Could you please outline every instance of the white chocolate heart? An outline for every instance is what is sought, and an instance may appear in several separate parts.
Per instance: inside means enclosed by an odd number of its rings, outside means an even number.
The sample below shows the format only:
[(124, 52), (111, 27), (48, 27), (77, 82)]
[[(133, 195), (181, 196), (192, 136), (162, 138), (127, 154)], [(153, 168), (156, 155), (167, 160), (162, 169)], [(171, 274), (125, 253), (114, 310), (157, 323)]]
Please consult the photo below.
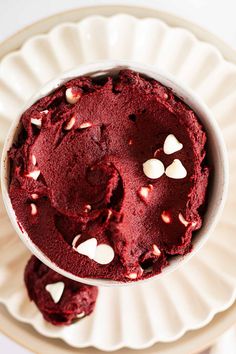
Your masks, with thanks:
[(94, 256), (94, 261), (100, 264), (106, 264), (110, 263), (113, 259), (115, 254), (114, 255), (114, 251), (112, 247), (106, 244), (99, 244), (96, 249), (95, 258)]
[(177, 179), (181, 179), (186, 177), (187, 173), (186, 169), (185, 168), (182, 164), (180, 160), (178, 159), (174, 159), (174, 160), (166, 169), (165, 174), (170, 178)]
[(170, 134), (166, 137), (163, 148), (165, 154), (171, 154), (180, 150), (183, 148), (183, 144), (181, 144), (173, 134)]
[(163, 175), (165, 170), (164, 167), (163, 163), (160, 160), (153, 158), (148, 160), (144, 163), (143, 164), (143, 171), (146, 176), (151, 179), (156, 179), (162, 176)]
[(26, 177), (33, 178), (35, 180), (37, 180), (38, 176), (39, 178), (40, 172), (39, 170), (35, 170), (30, 172), (26, 175)]
[(49, 292), (54, 302), (54, 303), (58, 303), (60, 300), (62, 296), (64, 290), (65, 284), (62, 282), (59, 282), (55, 283), (46, 285), (45, 289)]
[(41, 128), (42, 123), (42, 119), (41, 118), (37, 119), (35, 118), (31, 118), (31, 124), (35, 125), (39, 128)]
[(97, 245), (97, 241), (96, 238), (91, 238), (78, 245), (78, 247), (76, 247), (76, 251), (79, 253), (88, 257), (91, 259), (94, 259), (96, 252)]

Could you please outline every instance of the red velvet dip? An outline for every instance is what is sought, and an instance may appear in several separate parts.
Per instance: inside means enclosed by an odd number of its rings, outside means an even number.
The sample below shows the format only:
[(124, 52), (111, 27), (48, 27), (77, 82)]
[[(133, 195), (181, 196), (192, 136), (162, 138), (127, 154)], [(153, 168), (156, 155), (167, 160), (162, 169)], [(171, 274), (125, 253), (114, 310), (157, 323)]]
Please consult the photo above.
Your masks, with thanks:
[[(149, 277), (159, 273), (167, 264), (170, 257), (176, 255), (183, 255), (191, 251), (193, 232), (201, 227), (209, 173), (205, 158), (206, 152), (206, 134), (196, 114), (169, 89), (154, 80), (129, 70), (121, 70), (117, 76), (100, 78), (81, 77), (71, 80), (27, 109), (21, 118), (22, 128), (17, 141), (8, 153), (11, 163), (11, 174), (9, 190), (12, 203), (18, 222), (38, 248), (53, 262), (59, 267), (80, 277), (112, 279), (122, 281), (132, 281)], [(154, 163), (151, 167), (152, 178), (145, 171), (150, 168), (149, 162)]]

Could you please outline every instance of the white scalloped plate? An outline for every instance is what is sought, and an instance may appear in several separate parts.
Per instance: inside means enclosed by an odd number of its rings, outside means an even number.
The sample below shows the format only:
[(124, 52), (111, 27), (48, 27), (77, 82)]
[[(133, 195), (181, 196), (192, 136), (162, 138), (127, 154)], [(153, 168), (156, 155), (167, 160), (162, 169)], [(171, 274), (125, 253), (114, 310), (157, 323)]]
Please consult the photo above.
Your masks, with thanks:
[(228, 147), (230, 163), (230, 191), (227, 203), (220, 223), (204, 248), (182, 268), (158, 280), (146, 284), (116, 289), (102, 287), (94, 314), (71, 326), (62, 328), (54, 327), (45, 322), (35, 306), (29, 302), (23, 283), (23, 272), (29, 253), (18, 239), (9, 222), (1, 201), (0, 208), (0, 247), (1, 251), (0, 266), (0, 302), (5, 304), (12, 315), (19, 320), (31, 324), (40, 333), (49, 337), (61, 338), (73, 347), (93, 346), (103, 350), (114, 350), (125, 346), (137, 349), (145, 348), (158, 341), (169, 342), (181, 337), (187, 330), (199, 328), (210, 322), (215, 314), (228, 308), (236, 298), (236, 218), (234, 218), (234, 208), (236, 204), (236, 191), (234, 185), (236, 174), (236, 123), (233, 118), (236, 113), (236, 66), (225, 61), (220, 54), (213, 46), (198, 40), (187, 30), (169, 27), (161, 21), (154, 19), (139, 19), (126, 15), (117, 15), (109, 18), (95, 16), (87, 18), (78, 23), (64, 23), (54, 28), (49, 34), (32, 37), (19, 51), (10, 54), (3, 59), (0, 65), (0, 138), (1, 147), (10, 123), (25, 102), (43, 84), (58, 74), (80, 64), (103, 59), (124, 59), (133, 60), (160, 67), (180, 79), (202, 97), (212, 110), (222, 129)]

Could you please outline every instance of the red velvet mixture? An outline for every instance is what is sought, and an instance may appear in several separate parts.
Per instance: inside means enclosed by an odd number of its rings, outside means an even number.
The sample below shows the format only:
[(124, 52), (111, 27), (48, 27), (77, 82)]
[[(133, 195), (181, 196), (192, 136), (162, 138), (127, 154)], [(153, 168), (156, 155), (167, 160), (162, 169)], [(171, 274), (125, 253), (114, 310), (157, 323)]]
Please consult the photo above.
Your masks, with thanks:
[[(25, 282), (28, 292), (29, 297), (37, 306), (46, 320), (51, 323), (58, 326), (61, 325), (69, 325), (90, 314), (94, 309), (98, 292), (98, 288), (96, 287), (83, 284), (70, 280), (55, 272), (42, 263), (34, 256), (32, 256), (29, 261), (25, 269)], [(49, 284), (56, 284), (59, 282), (64, 284), (64, 288), (59, 301), (55, 303), (50, 293), (46, 289)]]
[[(189, 253), (193, 232), (201, 227), (203, 215), (200, 208), (205, 202), (206, 189), (208, 182), (208, 169), (205, 162), (205, 151), (206, 135), (195, 113), (169, 90), (154, 80), (148, 79), (135, 72), (123, 69), (116, 78), (93, 79), (82, 77), (71, 80), (49, 95), (39, 100), (22, 115), (21, 121), (23, 126), (17, 142), (9, 152), (11, 164), (10, 197), (19, 223), (27, 232), (34, 243), (58, 266), (80, 277), (105, 278), (123, 281), (129, 281), (152, 276), (160, 272), (168, 263), (169, 256)], [(179, 179), (171, 178), (165, 173), (157, 179), (150, 179), (144, 174), (143, 163), (152, 158), (160, 160), (166, 169), (176, 159), (180, 160), (188, 175)], [(106, 264), (102, 264), (77, 251), (78, 246), (91, 238), (96, 239), (98, 245), (108, 244), (114, 252), (114, 258)], [(174, 153), (168, 154), (163, 151), (164, 142), (170, 133), (184, 146)], [(76, 103), (69, 103), (65, 93), (68, 88), (72, 88), (72, 93), (79, 97)], [(42, 126), (35, 125), (35, 118)]]

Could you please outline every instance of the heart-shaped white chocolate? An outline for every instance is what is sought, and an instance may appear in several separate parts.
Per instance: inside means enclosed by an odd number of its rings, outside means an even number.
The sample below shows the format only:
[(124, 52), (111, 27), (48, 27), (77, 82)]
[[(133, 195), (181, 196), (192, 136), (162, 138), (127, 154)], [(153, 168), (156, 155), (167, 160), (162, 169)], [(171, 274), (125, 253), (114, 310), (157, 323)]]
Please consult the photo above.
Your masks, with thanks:
[(163, 148), (165, 154), (172, 154), (182, 149), (183, 148), (183, 144), (181, 144), (173, 134), (170, 134), (166, 137)]
[(181, 179), (186, 177), (187, 176), (187, 172), (185, 168), (179, 159), (174, 159), (174, 160), (166, 169), (165, 174), (170, 178), (177, 179)]
[(40, 171), (39, 170), (35, 170), (30, 172), (26, 175), (26, 177), (33, 178), (35, 180), (37, 180), (40, 174)]
[(54, 303), (58, 303), (60, 300), (62, 296), (64, 290), (65, 284), (62, 282), (56, 282), (58, 283), (48, 284), (47, 284), (45, 288), (50, 294), (54, 302)]
[(94, 259), (96, 251), (97, 246), (97, 242), (96, 238), (92, 238), (83, 242), (76, 247), (76, 251), (79, 253), (88, 257), (91, 259)]

